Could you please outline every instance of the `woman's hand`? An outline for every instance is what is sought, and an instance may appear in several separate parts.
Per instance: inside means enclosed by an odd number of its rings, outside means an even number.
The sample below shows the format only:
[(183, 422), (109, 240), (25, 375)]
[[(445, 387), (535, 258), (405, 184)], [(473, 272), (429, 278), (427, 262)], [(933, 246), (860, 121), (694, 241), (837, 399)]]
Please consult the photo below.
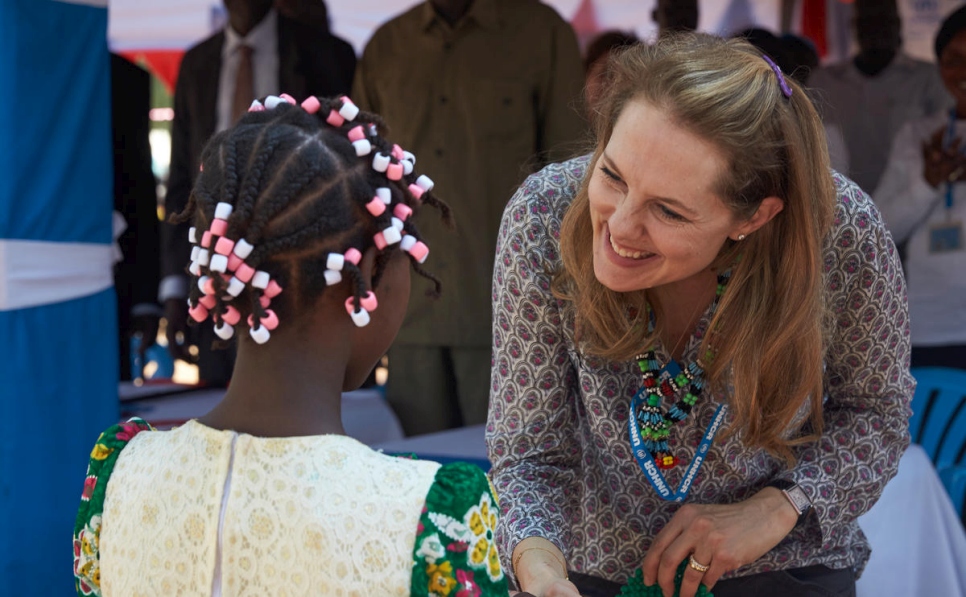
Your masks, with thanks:
[(942, 184), (948, 182), (956, 182), (966, 177), (966, 157), (960, 153), (961, 139), (957, 137), (950, 143), (949, 147), (943, 147), (943, 139), (945, 132), (945, 127), (940, 127), (922, 147), (924, 168), (923, 175), (927, 183), (934, 188), (938, 188)]
[(552, 542), (540, 537), (530, 537), (520, 542), (513, 551), (512, 561), (515, 575), (523, 591), (538, 597), (581, 597), (575, 585), (568, 581), (564, 556)]
[(644, 583), (652, 586), (657, 580), (666, 596), (673, 595), (675, 574), (681, 562), (692, 555), (697, 564), (709, 566), (703, 573), (690, 566), (686, 568), (680, 591), (680, 597), (693, 597), (700, 583), (711, 589), (723, 574), (755, 561), (774, 547), (794, 528), (798, 517), (796, 510), (778, 489), (768, 487), (743, 502), (726, 505), (683, 505), (655, 539), (643, 562)]

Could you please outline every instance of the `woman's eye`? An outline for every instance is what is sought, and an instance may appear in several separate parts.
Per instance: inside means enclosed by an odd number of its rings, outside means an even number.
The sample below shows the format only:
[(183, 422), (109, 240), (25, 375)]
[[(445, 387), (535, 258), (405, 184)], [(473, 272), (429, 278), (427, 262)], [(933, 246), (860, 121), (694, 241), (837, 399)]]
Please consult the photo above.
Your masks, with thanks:
[(609, 179), (614, 182), (621, 183), (623, 182), (616, 174), (605, 166), (601, 166), (600, 169), (603, 174)]
[(687, 221), (686, 218), (662, 205), (659, 205), (658, 208), (661, 215), (666, 218), (670, 220), (682, 222)]

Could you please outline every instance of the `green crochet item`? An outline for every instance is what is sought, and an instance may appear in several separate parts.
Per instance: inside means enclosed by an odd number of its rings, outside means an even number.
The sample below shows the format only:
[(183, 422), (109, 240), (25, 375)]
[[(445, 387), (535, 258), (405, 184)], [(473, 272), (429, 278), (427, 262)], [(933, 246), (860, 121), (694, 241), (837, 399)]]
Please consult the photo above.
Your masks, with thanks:
[[(643, 579), (643, 573), (641, 569), (638, 569), (622, 588), (618, 597), (663, 597), (663, 593), (659, 585), (645, 585)], [(675, 577), (675, 588), (674, 597), (679, 597), (680, 593), (680, 588), (688, 562), (687, 558), (680, 565), (677, 570)], [(704, 585), (700, 584), (696, 593), (696, 597), (713, 597), (713, 593)]]

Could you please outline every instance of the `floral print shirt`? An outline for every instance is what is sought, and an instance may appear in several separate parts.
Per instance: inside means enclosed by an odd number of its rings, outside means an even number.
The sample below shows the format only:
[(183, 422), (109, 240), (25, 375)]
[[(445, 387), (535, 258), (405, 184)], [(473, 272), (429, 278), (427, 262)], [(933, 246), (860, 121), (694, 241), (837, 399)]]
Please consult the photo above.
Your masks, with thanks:
[[(642, 383), (636, 363), (607, 361), (582, 354), (575, 343), (573, 320), (551, 292), (552, 276), (562, 268), (559, 239), (562, 218), (590, 165), (588, 156), (549, 166), (528, 179), (507, 205), (498, 240), (493, 283), (494, 345), (490, 407), (486, 435), (493, 479), (503, 511), (497, 538), (507, 571), (514, 546), (525, 537), (538, 536), (549, 539), (565, 553), (570, 569), (624, 583), (641, 564), (655, 535), (667, 524), (680, 505), (660, 499), (632, 456), (627, 425), (630, 401)], [(714, 441), (685, 501), (698, 504), (720, 504), (744, 501), (777, 477), (798, 483), (812, 502), (812, 512), (779, 545), (751, 564), (729, 573), (727, 577), (819, 564), (835, 568), (855, 567), (859, 573), (870, 555), (869, 545), (855, 520), (876, 502), (909, 441), (908, 420), (914, 381), (909, 372), (909, 331), (904, 280), (894, 244), (872, 202), (852, 181), (834, 173), (838, 199), (833, 228), (824, 244), (824, 284), (834, 326), (827, 350), (823, 434), (819, 441), (796, 448), (797, 465), (790, 469), (766, 451), (744, 447), (736, 435)], [(705, 392), (688, 418), (671, 429), (675, 455), (690, 463), (715, 410), (728, 396)], [(683, 357), (694, 361), (708, 319), (706, 312)], [(676, 466), (665, 474), (670, 485), (677, 488), (686, 466)], [(658, 355), (664, 363), (669, 356), (660, 348)]]

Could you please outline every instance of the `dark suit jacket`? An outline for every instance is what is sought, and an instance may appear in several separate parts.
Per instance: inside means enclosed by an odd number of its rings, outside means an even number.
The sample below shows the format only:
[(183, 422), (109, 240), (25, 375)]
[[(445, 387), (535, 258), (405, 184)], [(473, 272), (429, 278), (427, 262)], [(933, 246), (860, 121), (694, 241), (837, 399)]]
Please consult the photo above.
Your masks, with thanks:
[(152, 306), (157, 310), (157, 297), (160, 272), (156, 182), (153, 173), (149, 141), (150, 77), (146, 71), (118, 55), (111, 54), (111, 85), (114, 182), (114, 209), (124, 216), (128, 227), (118, 240), (124, 259), (115, 266), (115, 284), (118, 300), (119, 332), (122, 379), (130, 379), (127, 347), (130, 333), (131, 311), (135, 305)]
[[(182, 60), (175, 93), (170, 173), (165, 203), (167, 215), (180, 213), (187, 204), (204, 146), (215, 131), (218, 88), (221, 65), (221, 53), (225, 38), (224, 32), (219, 32), (188, 50)], [(309, 96), (331, 96), (350, 93), (357, 58), (350, 43), (321, 30), (300, 24), (279, 14), (278, 21), (279, 62), (280, 66), (278, 93), (288, 93), (300, 101)], [(191, 256), (186, 224), (176, 226), (164, 224), (162, 271), (163, 276), (183, 274)]]

